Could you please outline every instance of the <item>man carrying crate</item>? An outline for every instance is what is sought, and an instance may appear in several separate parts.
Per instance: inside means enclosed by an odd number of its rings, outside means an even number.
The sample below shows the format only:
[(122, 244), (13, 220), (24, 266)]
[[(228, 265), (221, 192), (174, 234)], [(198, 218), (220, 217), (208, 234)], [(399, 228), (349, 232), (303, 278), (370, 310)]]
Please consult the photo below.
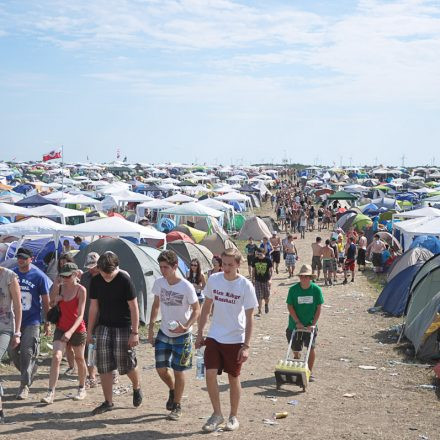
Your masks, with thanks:
[[(299, 359), (302, 348), (309, 345), (311, 333), (298, 330), (311, 330), (312, 325), (316, 327), (308, 362), (309, 371), (312, 372), (315, 359), (315, 342), (317, 334), (317, 324), (321, 311), (321, 306), (324, 302), (321, 288), (313, 282), (314, 276), (312, 269), (310, 265), (303, 265), (298, 275), (300, 282), (290, 287), (286, 301), (289, 313), (289, 322), (286, 331), (286, 336), (289, 343), (294, 331), (296, 332), (292, 343), (292, 347), (295, 359)], [(314, 381), (313, 373), (310, 377), (310, 381)]]

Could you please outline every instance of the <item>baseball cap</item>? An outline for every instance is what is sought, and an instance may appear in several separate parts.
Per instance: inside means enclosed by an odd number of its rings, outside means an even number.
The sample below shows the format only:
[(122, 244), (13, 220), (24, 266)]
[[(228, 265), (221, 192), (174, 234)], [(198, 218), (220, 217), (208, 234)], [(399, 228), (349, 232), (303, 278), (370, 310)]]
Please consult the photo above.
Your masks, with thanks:
[(85, 268), (89, 269), (95, 267), (99, 258), (99, 254), (95, 252), (91, 252), (87, 254), (86, 259), (84, 266)]
[(67, 262), (69, 263), (65, 263), (63, 267), (60, 270), (59, 274), (62, 276), (69, 276), (78, 271), (78, 267), (75, 263)]
[(22, 247), (20, 248), (19, 248), (16, 254), (17, 259), (19, 257), (21, 257), (26, 259), (28, 258), (32, 258), (33, 256), (32, 250)]

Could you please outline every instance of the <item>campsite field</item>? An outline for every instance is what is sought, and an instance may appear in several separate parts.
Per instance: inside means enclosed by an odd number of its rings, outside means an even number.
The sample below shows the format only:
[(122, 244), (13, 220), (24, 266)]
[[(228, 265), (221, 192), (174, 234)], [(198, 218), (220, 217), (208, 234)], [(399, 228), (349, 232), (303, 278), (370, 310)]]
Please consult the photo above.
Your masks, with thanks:
[[(432, 440), (440, 438), (438, 420), (440, 406), (437, 392), (419, 385), (432, 385), (434, 374), (429, 368), (410, 364), (415, 361), (406, 355), (405, 346), (397, 348), (395, 334), (388, 329), (401, 320), (367, 313), (378, 294), (377, 285), (366, 277), (375, 277), (372, 272), (358, 275), (355, 283), (324, 288), (325, 303), (320, 321), (315, 373), (317, 379), (304, 393), (297, 387), (285, 385), (280, 391), (276, 390), (273, 371), (276, 362), (284, 356), (286, 347), (284, 332), (287, 322), (285, 300), (289, 286), (297, 279), (289, 280), (282, 264), (282, 270), (273, 279), (273, 300), (270, 313), (255, 321), (255, 331), (251, 346), (251, 357), (242, 370), (243, 391), (239, 417), (242, 427), (235, 433), (219, 432), (210, 434), (221, 438), (260, 439), (270, 437), (280, 439), (296, 438), (357, 440), (361, 439)], [(112, 439), (128, 440), (198, 438), (206, 436), (199, 431), (205, 419), (210, 415), (211, 409), (204, 382), (196, 380), (194, 370), (189, 373), (183, 403), (183, 418), (178, 422), (167, 421), (165, 407), (167, 391), (154, 370), (153, 350), (143, 339), (138, 352), (145, 403), (137, 410), (130, 405), (132, 397), (127, 378), (123, 376), (115, 390), (115, 411), (93, 418), (89, 413), (103, 399), (100, 388), (89, 391), (86, 401), (74, 402), (67, 396), (75, 391), (76, 383), (63, 377), (59, 384), (55, 403), (47, 408), (38, 403), (46, 390), (48, 382), (49, 359), (45, 358), (28, 401), (21, 402), (13, 400), (18, 377), (11, 367), (2, 367), (2, 376), (6, 381), (5, 409), (9, 423), (0, 427), (1, 439), (23, 439), (29, 435), (44, 439), (56, 438), (97, 440)], [(309, 263), (311, 259), (310, 245), (318, 233), (308, 233), (305, 240), (296, 240), (301, 263)], [(262, 422), (278, 411), (286, 411), (290, 414), (273, 426)], [(220, 377), (224, 413), (228, 413), (227, 377)], [(360, 369), (362, 365), (377, 367), (373, 370)], [(248, 274), (244, 265), (242, 273)]]

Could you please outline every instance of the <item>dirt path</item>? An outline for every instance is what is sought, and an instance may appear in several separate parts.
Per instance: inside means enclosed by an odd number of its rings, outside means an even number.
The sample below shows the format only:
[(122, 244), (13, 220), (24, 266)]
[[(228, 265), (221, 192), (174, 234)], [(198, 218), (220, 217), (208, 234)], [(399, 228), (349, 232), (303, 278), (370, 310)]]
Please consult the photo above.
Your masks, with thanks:
[[(240, 413), (241, 428), (235, 433), (220, 432), (208, 435), (222, 438), (261, 439), (268, 437), (283, 439), (294, 438), (321, 439), (440, 439), (438, 419), (439, 403), (435, 391), (418, 388), (420, 384), (432, 384), (433, 373), (429, 369), (393, 363), (408, 360), (402, 350), (396, 349), (395, 339), (387, 329), (400, 321), (365, 312), (373, 303), (377, 294), (364, 275), (359, 275), (355, 283), (324, 288), (325, 305), (320, 321), (315, 372), (317, 379), (304, 393), (297, 387), (285, 385), (280, 391), (276, 390), (273, 371), (276, 362), (284, 356), (286, 346), (284, 333), (287, 323), (286, 297), (289, 286), (297, 279), (289, 280), (283, 268), (273, 281), (273, 299), (270, 313), (256, 320), (250, 358), (242, 371), (243, 391)], [(196, 380), (194, 370), (189, 373), (183, 403), (183, 417), (178, 423), (165, 420), (167, 391), (152, 368), (154, 361), (152, 348), (143, 341), (138, 352), (145, 402), (139, 410), (131, 407), (131, 390), (124, 389), (129, 383), (126, 377), (121, 378), (119, 389), (123, 392), (115, 397), (116, 410), (97, 417), (90, 416), (90, 411), (103, 400), (100, 388), (91, 390), (84, 402), (74, 402), (66, 396), (73, 392), (76, 383), (65, 379), (60, 381), (55, 404), (48, 407), (41, 407), (38, 400), (44, 395), (48, 382), (48, 366), (43, 366), (33, 387), (29, 401), (21, 402), (11, 399), (16, 390), (18, 377), (12, 369), (2, 369), (2, 376), (6, 383), (5, 409), (10, 423), (0, 427), (1, 439), (45, 438), (86, 439), (156, 439), (207, 438), (199, 432), (204, 418), (210, 416), (211, 408), (204, 382)], [(301, 263), (311, 261), (310, 245), (318, 233), (308, 233), (305, 240), (296, 240)], [(274, 411), (289, 411), (289, 416), (272, 426), (263, 424), (263, 419), (270, 418)], [(221, 396), (225, 414), (228, 410), (228, 394), (224, 391)], [(370, 365), (377, 368), (371, 371), (360, 369), (359, 365)], [(221, 376), (221, 390), (227, 391), (226, 378)], [(287, 404), (293, 400), (298, 401), (296, 405)], [(352, 393), (354, 397), (343, 397)]]

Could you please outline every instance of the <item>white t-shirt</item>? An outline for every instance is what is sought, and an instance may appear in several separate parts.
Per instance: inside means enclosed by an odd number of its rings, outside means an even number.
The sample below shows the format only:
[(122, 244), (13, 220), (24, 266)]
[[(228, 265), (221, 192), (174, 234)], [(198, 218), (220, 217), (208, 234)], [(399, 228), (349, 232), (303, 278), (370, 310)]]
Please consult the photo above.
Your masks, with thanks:
[[(154, 295), (159, 297), (160, 301), (160, 308), (162, 319), (160, 329), (163, 333), (169, 337), (177, 337), (183, 334), (181, 333), (174, 333), (169, 330), (168, 325), (169, 321), (177, 321), (183, 324), (187, 322), (191, 315), (191, 305), (199, 301), (194, 288), (191, 283), (184, 279), (171, 286), (163, 276), (155, 280), (152, 291)], [(190, 332), (192, 328), (189, 328), (186, 333)]]
[(208, 336), (221, 343), (228, 344), (243, 343), (245, 338), (245, 331), (246, 321), (245, 310), (254, 309), (258, 304), (254, 288), (251, 282), (241, 275), (234, 281), (229, 281), (225, 279), (223, 272), (219, 272), (210, 276), (204, 291), (205, 297), (213, 300), (214, 309)]

